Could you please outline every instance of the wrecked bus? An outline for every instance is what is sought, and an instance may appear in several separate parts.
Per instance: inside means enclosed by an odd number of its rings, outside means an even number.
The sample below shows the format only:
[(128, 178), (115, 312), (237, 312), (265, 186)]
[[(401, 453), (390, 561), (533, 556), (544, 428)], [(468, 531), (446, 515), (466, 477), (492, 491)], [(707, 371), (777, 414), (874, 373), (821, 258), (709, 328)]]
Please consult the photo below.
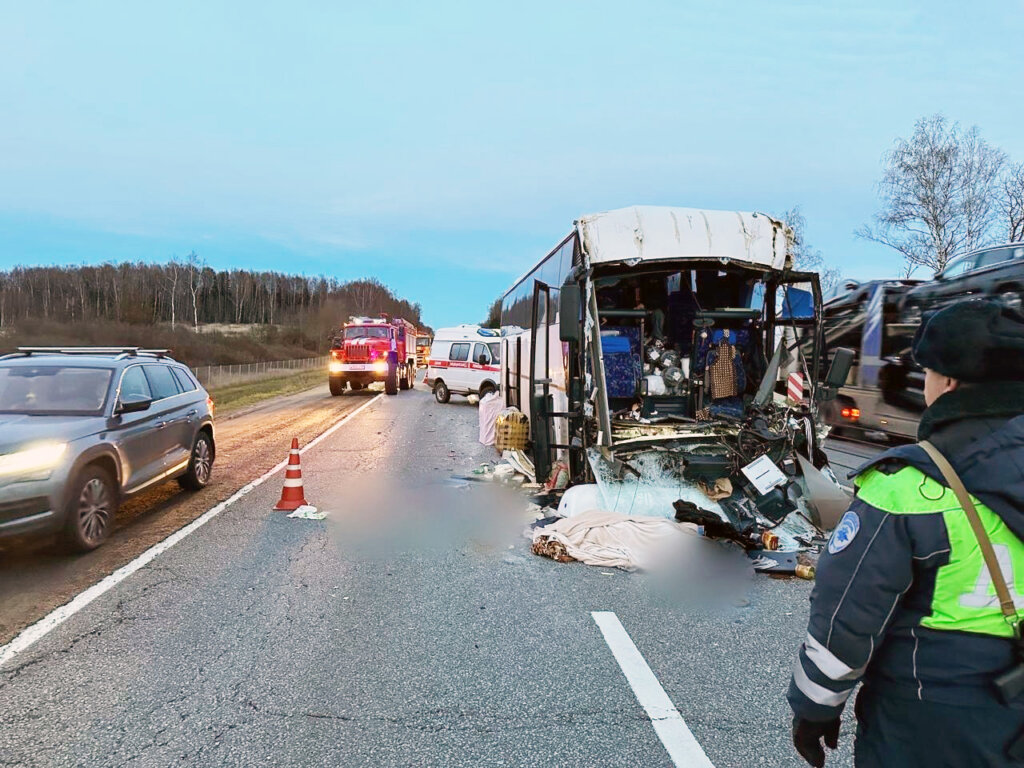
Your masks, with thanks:
[[(792, 233), (784, 223), (764, 214), (663, 207), (633, 207), (580, 217), (554, 249), (505, 293), (502, 302), (502, 392), (506, 406), (516, 406), (529, 417), (536, 476), (545, 479), (555, 461), (566, 462), (572, 484), (596, 482), (605, 508), (628, 514), (657, 514), (692, 522), (755, 549), (765, 530), (783, 534), (783, 548), (796, 549), (833, 525), (849, 501), (830, 471), (821, 445), (828, 431), (818, 420), (817, 404), (847, 378), (849, 355), (842, 352), (823, 381), (821, 297), (817, 274), (794, 271), (791, 253)], [(786, 395), (789, 373), (804, 387), (792, 400)]]

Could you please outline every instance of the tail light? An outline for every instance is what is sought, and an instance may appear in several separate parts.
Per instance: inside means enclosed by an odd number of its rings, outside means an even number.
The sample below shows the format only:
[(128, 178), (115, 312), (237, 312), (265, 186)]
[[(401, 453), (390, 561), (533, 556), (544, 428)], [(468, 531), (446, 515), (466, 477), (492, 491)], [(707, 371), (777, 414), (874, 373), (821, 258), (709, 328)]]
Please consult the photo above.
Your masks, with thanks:
[(856, 408), (841, 408), (841, 417), (846, 420), (855, 421), (859, 420), (861, 414), (860, 409)]
[(208, 396), (206, 401), (209, 412), (211, 416), (214, 414), (214, 409), (215, 405), (213, 400), (211, 396)]

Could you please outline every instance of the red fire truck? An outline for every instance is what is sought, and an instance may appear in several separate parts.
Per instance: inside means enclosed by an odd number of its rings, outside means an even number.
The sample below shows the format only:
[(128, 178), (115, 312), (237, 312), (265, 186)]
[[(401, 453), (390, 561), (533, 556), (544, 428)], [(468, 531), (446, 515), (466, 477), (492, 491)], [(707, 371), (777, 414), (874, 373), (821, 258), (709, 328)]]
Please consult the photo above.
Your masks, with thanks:
[(359, 390), (376, 381), (384, 381), (386, 394), (394, 395), (400, 390), (410, 389), (414, 385), (416, 366), (416, 327), (404, 319), (383, 317), (377, 318), (353, 317), (343, 328), (332, 345), (329, 364), (329, 383), (331, 395), (338, 396), (344, 392), (347, 384), (353, 390)]

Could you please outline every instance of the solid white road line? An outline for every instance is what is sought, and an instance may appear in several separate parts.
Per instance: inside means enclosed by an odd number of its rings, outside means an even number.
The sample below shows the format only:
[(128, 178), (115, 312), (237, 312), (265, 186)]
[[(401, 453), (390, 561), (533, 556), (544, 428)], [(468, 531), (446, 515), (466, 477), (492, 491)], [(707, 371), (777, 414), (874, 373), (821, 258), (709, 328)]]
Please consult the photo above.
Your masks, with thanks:
[(637, 699), (651, 720), (656, 733), (668, 752), (675, 766), (679, 768), (713, 768), (713, 765), (675, 707), (614, 612), (596, 611), (591, 614), (631, 687)]
[[(77, 595), (73, 599), (25, 629), (6, 645), (0, 647), (0, 668), (12, 659), (95, 600), (211, 520), (232, 504), (252, 491), (286, 467), (288, 463), (287, 458), (255, 480), (242, 487), (230, 497), (141, 554), (136, 558)], [(382, 392), (345, 416), (301, 449), (301, 453), (313, 448), (383, 396)]]

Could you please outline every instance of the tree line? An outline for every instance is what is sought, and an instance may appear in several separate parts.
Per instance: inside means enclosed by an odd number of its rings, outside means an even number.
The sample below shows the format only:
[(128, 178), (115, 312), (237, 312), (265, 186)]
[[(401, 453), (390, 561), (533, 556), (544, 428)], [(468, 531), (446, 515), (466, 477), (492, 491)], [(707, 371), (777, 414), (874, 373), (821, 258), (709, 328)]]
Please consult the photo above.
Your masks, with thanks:
[(421, 306), (394, 295), (392, 291), (375, 278), (343, 282), (323, 276), (311, 277), (237, 269), (213, 270), (194, 253), (183, 259), (160, 264), (133, 262), (87, 266), (16, 267), (0, 273), (0, 329), (35, 319), (74, 323), (98, 320), (132, 324), (183, 324), (197, 328), (204, 324), (273, 324), (302, 326), (315, 335), (322, 335), (354, 315), (378, 315), (383, 312), (421, 324)]
[(936, 271), (944, 268), (950, 259), (962, 253), (997, 243), (1024, 241), (1024, 162), (1013, 162), (1004, 151), (986, 141), (976, 125), (966, 129), (939, 114), (918, 119), (910, 138), (898, 138), (883, 158), (883, 173), (879, 186), (881, 206), (872, 223), (858, 230), (858, 236), (889, 246), (903, 258), (904, 274), (909, 277), (919, 266)]

